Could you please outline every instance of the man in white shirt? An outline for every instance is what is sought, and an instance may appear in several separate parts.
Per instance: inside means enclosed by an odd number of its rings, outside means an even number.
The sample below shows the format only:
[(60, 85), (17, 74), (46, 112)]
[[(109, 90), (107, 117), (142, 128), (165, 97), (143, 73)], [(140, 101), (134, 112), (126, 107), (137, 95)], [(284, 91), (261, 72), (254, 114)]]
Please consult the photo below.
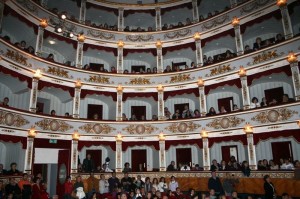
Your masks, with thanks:
[(294, 170), (294, 165), (288, 160), (290, 159), (285, 159), (283, 164), (282, 164), (280, 168), (283, 170)]
[(107, 180), (105, 178), (104, 174), (102, 174), (100, 175), (99, 188), (99, 193), (101, 194), (105, 194), (109, 192), (109, 184)]

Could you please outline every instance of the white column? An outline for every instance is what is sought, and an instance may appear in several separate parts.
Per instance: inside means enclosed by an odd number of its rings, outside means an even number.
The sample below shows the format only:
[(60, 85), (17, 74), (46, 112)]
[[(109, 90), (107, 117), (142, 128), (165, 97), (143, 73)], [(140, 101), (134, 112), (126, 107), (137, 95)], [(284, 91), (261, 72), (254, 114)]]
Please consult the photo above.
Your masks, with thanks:
[(122, 172), (122, 140), (117, 137), (116, 140), (116, 167), (115, 171), (118, 172)]
[(124, 8), (118, 8), (118, 31), (123, 31), (124, 29), (124, 15), (123, 17), (124, 13)]
[(117, 64), (117, 73), (123, 73), (123, 60), (124, 62), (123, 51), (124, 43), (123, 41), (119, 41), (118, 44), (118, 49)]
[[(244, 53), (244, 49), (242, 37), (239, 23), (239, 19), (235, 18), (234, 18), (232, 23), (234, 28), (235, 35), (236, 49), (237, 55), (242, 55)], [(235, 22), (237, 23), (234, 23)]]
[(84, 23), (85, 22), (86, 14), (86, 0), (81, 0), (81, 5), (80, 10), (79, 21), (80, 23)]
[(237, 6), (237, 0), (230, 0), (231, 9), (232, 8), (234, 7)]
[(208, 171), (209, 169), (210, 171), (210, 155), (209, 142), (208, 137), (202, 137), (203, 145), (203, 166), (204, 170)]
[(300, 79), (299, 74), (298, 61), (297, 58), (294, 62), (290, 62), (290, 65), (292, 74), (293, 86), (294, 90), (295, 100), (298, 101), (300, 100)]
[(77, 168), (78, 170), (78, 140), (76, 139), (72, 139), (71, 148), (71, 173), (76, 173), (78, 172)]
[(197, 67), (203, 66), (203, 54), (201, 45), (201, 41), (199, 33), (198, 32), (198, 36), (196, 36), (196, 33), (194, 36), (196, 48), (196, 61)]
[(206, 102), (206, 97), (205, 93), (204, 80), (203, 82), (202, 78), (200, 78), (197, 83), (199, 91), (199, 96), (200, 110), (201, 116), (206, 116), (207, 111)]
[(42, 50), (43, 42), (44, 28), (40, 26), (38, 28), (37, 42), (36, 40), (35, 54), (38, 56), (42, 56)]
[(253, 134), (254, 133), (247, 133), (247, 146), (248, 154), (249, 166), (252, 170), (256, 170), (257, 169), (256, 152), (254, 143)]
[(156, 43), (157, 53), (157, 72), (159, 73), (163, 73), (164, 70), (163, 66), (163, 62), (162, 47), (162, 43), (159, 39)]
[[(80, 107), (81, 97), (80, 99), (81, 91), (81, 85), (80, 81), (77, 81), (75, 84), (75, 90), (73, 100), (73, 118), (80, 118)], [(80, 83), (77, 83), (78, 82)]]
[(165, 119), (164, 110), (164, 87), (161, 85), (160, 84), (157, 88), (158, 94), (158, 120), (163, 120)]
[(155, 22), (156, 20), (156, 29), (157, 31), (161, 30), (162, 27), (161, 22), (161, 8), (160, 7), (156, 7), (155, 9), (156, 13)]
[(30, 94), (30, 101), (29, 110), (30, 112), (34, 112), (35, 114), (36, 110), (37, 101), (38, 89), (38, 84), (39, 78), (33, 77), (32, 82), (32, 86)]
[(83, 62), (82, 64), (83, 58), (83, 48), (84, 42), (78, 41), (77, 45), (76, 54), (76, 59), (75, 64), (76, 68), (80, 68), (84, 67), (82, 66)]
[(27, 139), (27, 146), (25, 154), (25, 162), (24, 166), (25, 165), (24, 169), (25, 173), (32, 174), (32, 167), (33, 155), (33, 151), (34, 137), (32, 137), (28, 136)]
[(165, 145), (165, 141), (164, 139), (160, 139), (159, 142), (159, 165), (160, 171), (166, 171), (166, 156)]
[(282, 24), (283, 26), (285, 39), (289, 39), (293, 37), (293, 30), (290, 17), (287, 6), (287, 4), (285, 3), (279, 6), (281, 11), (282, 19)]
[(199, 20), (199, 16), (198, 7), (197, 0), (192, 0), (192, 8), (193, 18), (193, 22), (198, 22)]
[(116, 110), (116, 121), (122, 121), (123, 117), (122, 119), (123, 107), (122, 99), (123, 93), (123, 88), (120, 84), (117, 88), (117, 95)]
[(245, 110), (250, 108), (251, 100), (250, 102), (250, 97), (249, 88), (247, 82), (247, 77), (246, 75), (242, 76), (240, 75), (241, 84), (242, 88), (241, 87), (242, 95), (243, 105), (243, 109)]

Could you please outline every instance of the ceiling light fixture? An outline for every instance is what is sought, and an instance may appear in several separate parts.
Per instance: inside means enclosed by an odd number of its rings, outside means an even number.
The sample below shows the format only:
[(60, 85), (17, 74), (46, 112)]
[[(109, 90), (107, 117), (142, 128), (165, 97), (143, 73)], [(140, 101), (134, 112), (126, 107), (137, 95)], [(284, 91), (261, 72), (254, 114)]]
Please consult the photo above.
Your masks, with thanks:
[(47, 41), (50, 43), (48, 44), (54, 45), (56, 42), (57, 41), (51, 40)]

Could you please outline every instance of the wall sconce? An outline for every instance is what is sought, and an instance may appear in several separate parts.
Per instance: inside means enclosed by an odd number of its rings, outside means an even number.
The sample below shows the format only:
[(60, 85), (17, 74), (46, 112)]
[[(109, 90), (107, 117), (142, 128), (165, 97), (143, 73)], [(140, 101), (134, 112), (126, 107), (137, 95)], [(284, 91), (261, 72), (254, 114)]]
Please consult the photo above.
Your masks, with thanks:
[(32, 126), (28, 131), (28, 137), (31, 138), (35, 138), (37, 133), (34, 126)]
[(77, 36), (77, 40), (80, 42), (84, 42), (86, 38), (85, 38), (84, 34), (80, 34)]
[(202, 77), (200, 77), (197, 82), (198, 87), (203, 87), (204, 85), (204, 79), (203, 81)]
[(48, 26), (48, 22), (47, 19), (43, 18), (42, 20), (41, 18), (40, 25), (42, 28), (46, 28)]
[(118, 93), (122, 93), (124, 89), (120, 83), (116, 89)]
[(163, 133), (164, 132), (160, 132), (159, 137), (158, 135), (159, 141), (165, 141), (165, 137)]
[(38, 69), (34, 72), (36, 73), (33, 75), (34, 78), (39, 80), (42, 76), (40, 69)]
[(249, 123), (245, 123), (247, 124), (244, 126), (244, 131), (246, 134), (250, 134), (253, 133), (253, 125), (252, 127)]
[(82, 83), (81, 80), (78, 79), (75, 83), (75, 88), (81, 88), (82, 87)]
[(297, 123), (300, 128), (300, 120), (298, 120)]
[(208, 138), (208, 133), (204, 128), (202, 129), (200, 134), (202, 138)]
[(119, 40), (117, 44), (119, 48), (123, 48), (125, 45), (125, 43), (121, 40)]
[(163, 92), (164, 90), (164, 85), (163, 87), (160, 83), (157, 87), (157, 91), (159, 92)]
[(237, 17), (233, 17), (233, 18), (231, 23), (234, 28), (236, 26), (239, 25), (240, 21)]
[(276, 5), (280, 7), (282, 7), (286, 5), (287, 4), (287, 0), (277, 0), (277, 1)]
[(161, 48), (162, 47), (162, 43), (160, 39), (159, 38), (156, 42), (155, 46), (158, 48)]
[(201, 39), (201, 36), (199, 32), (196, 32), (193, 36), (193, 37), (196, 41)]
[(119, 132), (116, 137), (116, 141), (120, 141), (120, 143), (123, 139), (123, 137), (120, 132)]
[(240, 66), (240, 68), (238, 74), (241, 78), (242, 77), (246, 76), (246, 71), (243, 66)]
[(76, 129), (75, 131), (72, 135), (72, 140), (77, 141), (79, 140), (80, 136), (80, 135)]
[(293, 63), (297, 63), (298, 61), (297, 56), (294, 52), (290, 52), (287, 57), (287, 61), (291, 64)]

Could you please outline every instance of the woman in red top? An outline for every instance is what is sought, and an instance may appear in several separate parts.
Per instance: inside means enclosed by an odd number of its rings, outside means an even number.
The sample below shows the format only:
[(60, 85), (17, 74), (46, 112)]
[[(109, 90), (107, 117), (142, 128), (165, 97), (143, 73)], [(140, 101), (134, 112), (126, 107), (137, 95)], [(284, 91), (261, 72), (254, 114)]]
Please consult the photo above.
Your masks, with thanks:
[(71, 178), (72, 177), (68, 176), (64, 185), (64, 190), (65, 188), (64, 194), (64, 198), (66, 199), (70, 199), (73, 197), (71, 196), (73, 189), (73, 183), (71, 182)]
[(34, 183), (32, 186), (32, 195), (31, 199), (40, 199), (41, 197), (41, 191), (40, 182), (40, 178), (36, 177), (35, 177), (33, 181)]

